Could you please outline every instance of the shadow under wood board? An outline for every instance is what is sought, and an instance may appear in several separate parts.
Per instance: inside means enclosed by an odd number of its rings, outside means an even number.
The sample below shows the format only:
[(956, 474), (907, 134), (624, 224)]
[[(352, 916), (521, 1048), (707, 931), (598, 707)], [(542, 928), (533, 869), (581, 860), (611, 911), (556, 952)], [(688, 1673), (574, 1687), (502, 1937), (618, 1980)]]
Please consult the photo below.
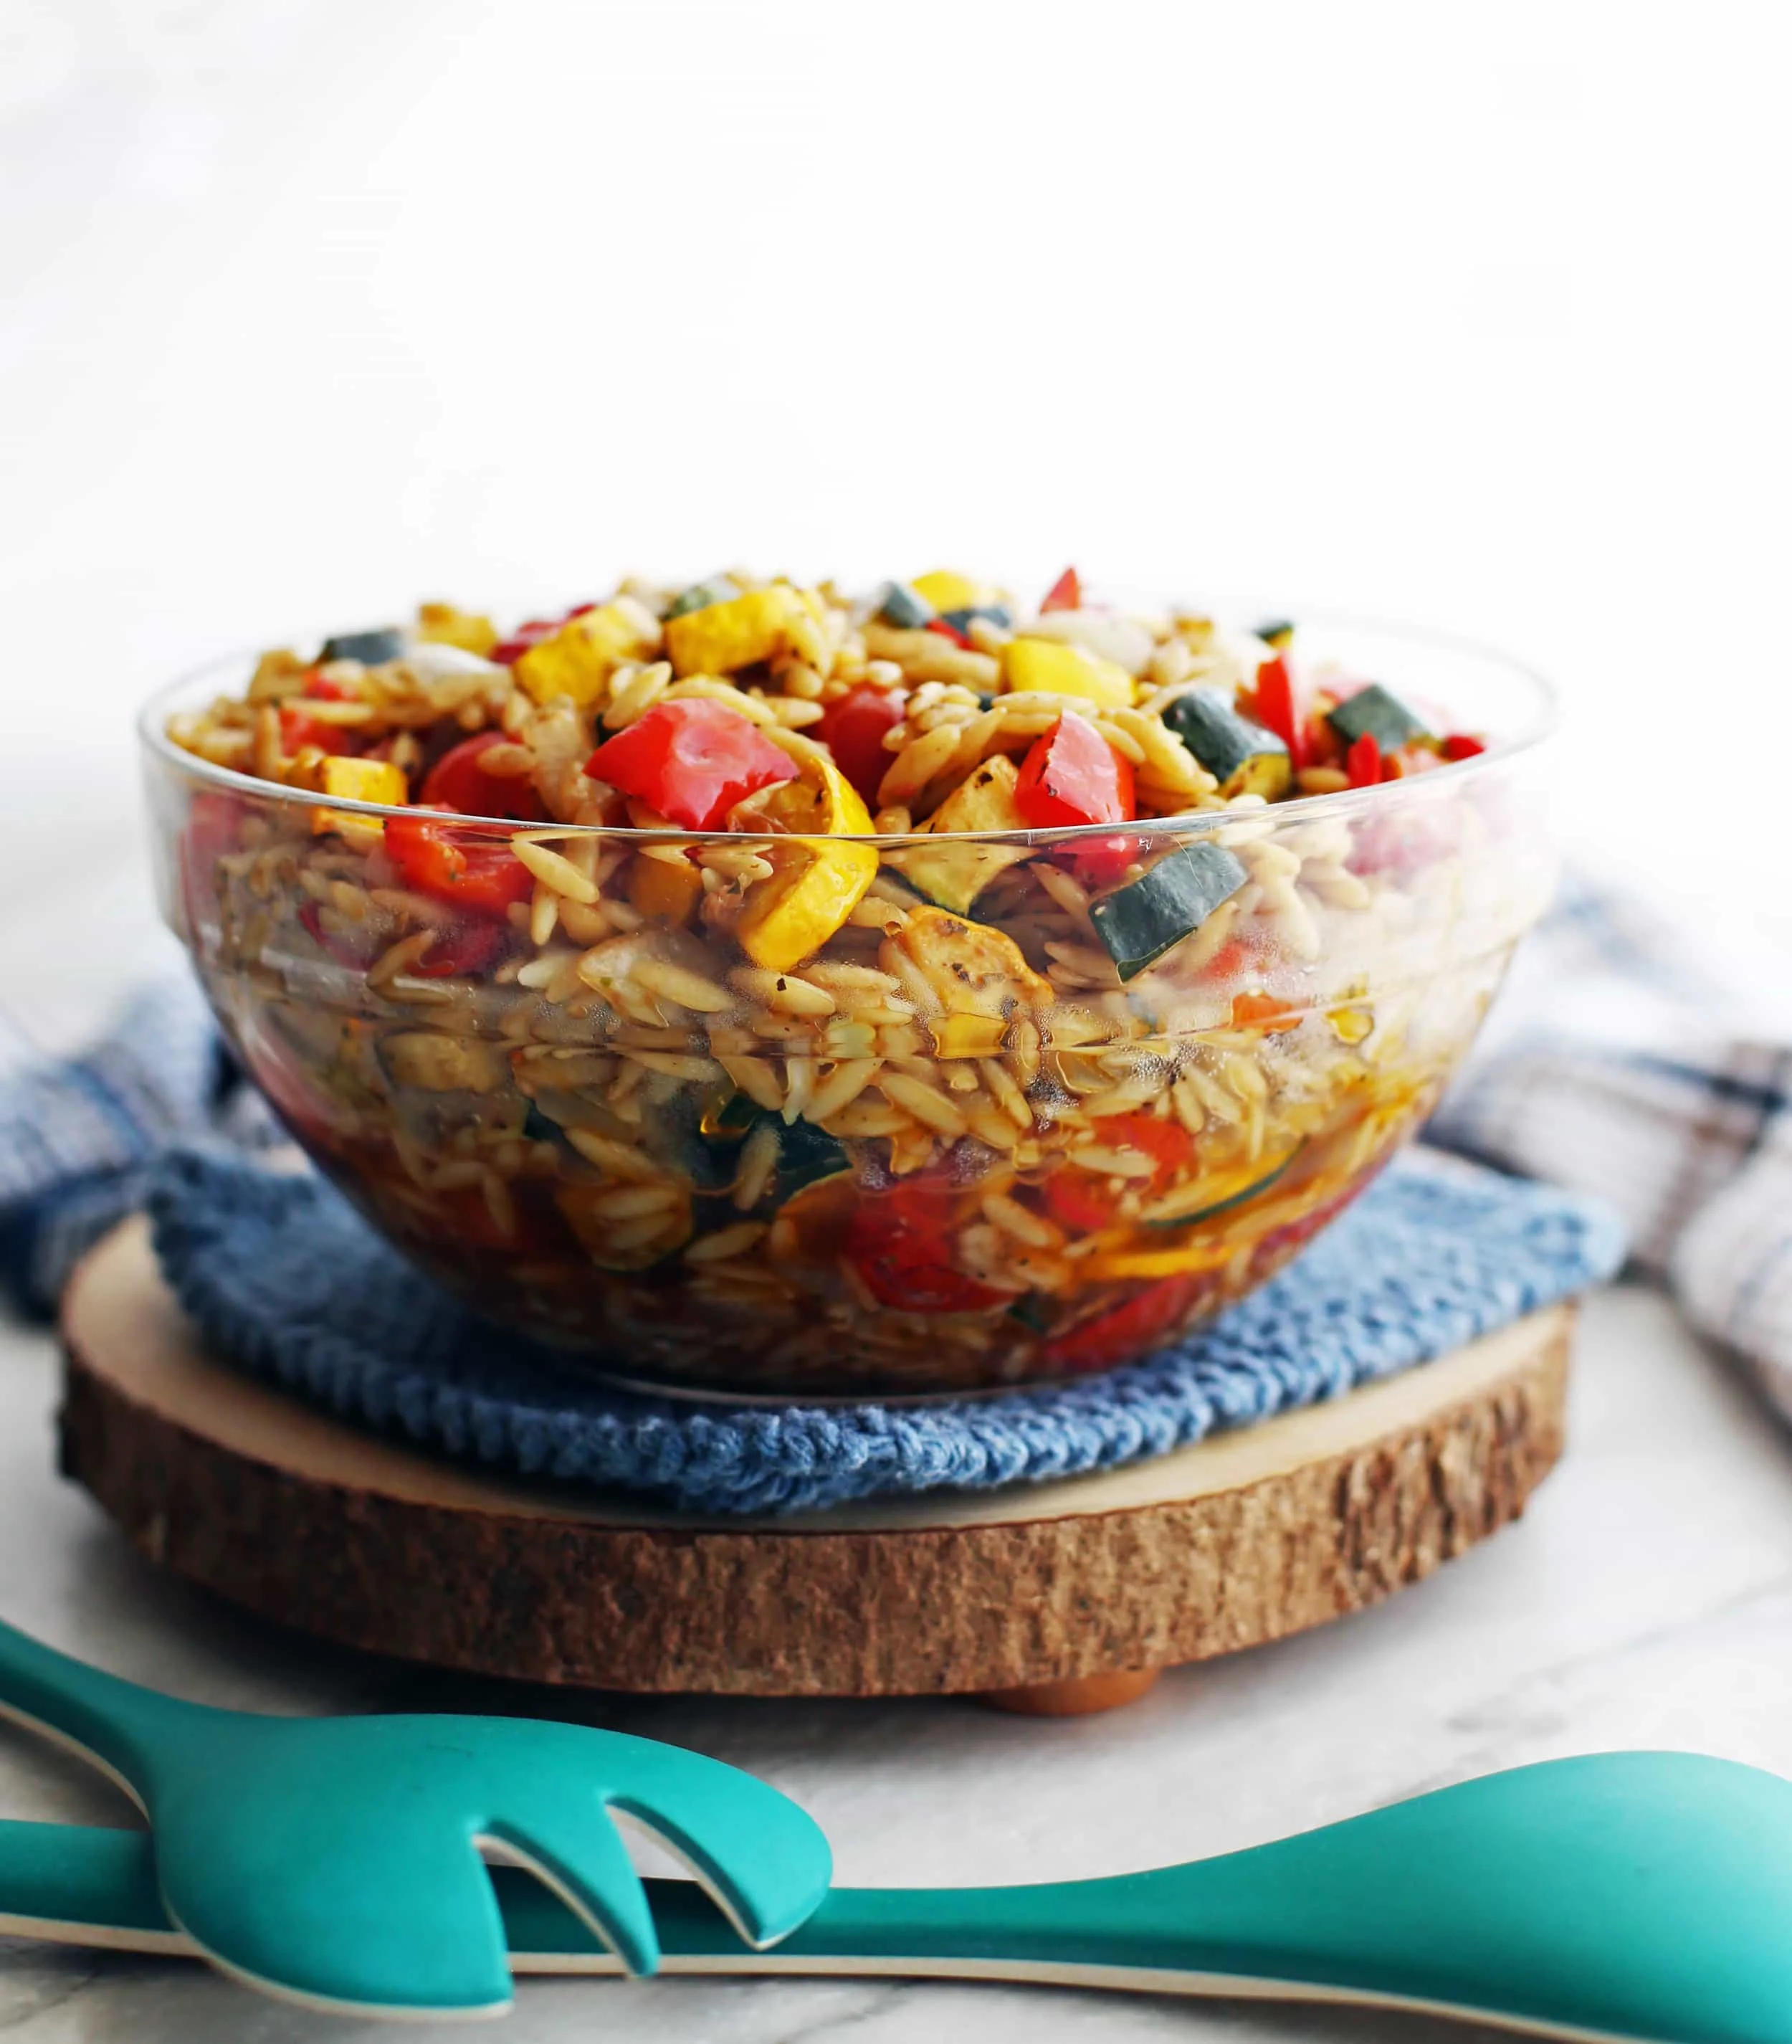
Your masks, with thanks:
[(1556, 1305), (1422, 1367), (1333, 1401), (1125, 1469), (1042, 1486), (892, 1500), (774, 1520), (700, 1520), (616, 1497), (486, 1473), (362, 1431), (209, 1358), (159, 1277), (140, 1220), (102, 1243), (80, 1268), (63, 1308), (63, 1462), (150, 1559), (262, 1615), (352, 1646), (464, 1672), (625, 1692), (843, 1696), (968, 1693), (1040, 1712), (1104, 1708), (1142, 1692), (1157, 1670), (1272, 1640), (1377, 1602), (1511, 1521), (1560, 1455), (1574, 1308)]

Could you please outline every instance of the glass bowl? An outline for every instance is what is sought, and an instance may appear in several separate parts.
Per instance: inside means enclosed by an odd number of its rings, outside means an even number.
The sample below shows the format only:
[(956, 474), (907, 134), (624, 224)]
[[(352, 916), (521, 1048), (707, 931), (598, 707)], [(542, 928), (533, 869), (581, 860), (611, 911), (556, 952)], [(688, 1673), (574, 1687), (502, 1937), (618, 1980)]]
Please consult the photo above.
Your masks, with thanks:
[[(730, 1397), (865, 1397), (960, 1393), (1100, 1371), (1153, 1350), (1259, 1285), (1355, 1198), (1422, 1124), (1472, 1040), (1518, 940), (1543, 909), (1554, 875), (1539, 743), (1553, 721), (1549, 690), (1528, 671), (1475, 647), (1409, 633), (1303, 620), (1303, 647), (1491, 734), (1489, 750), (1464, 763), (1372, 788), (1126, 826), (973, 837), (768, 838), (435, 819), (430, 828), (492, 899), (465, 915), (400, 886), (384, 830), (416, 813), (285, 789), (196, 759), (164, 736), (167, 714), (244, 684), (253, 661), (219, 663), (158, 697), (140, 724), (161, 902), (240, 1062), (302, 1146), (386, 1238), (470, 1305), (616, 1378)], [(1193, 847), (1180, 873), (1225, 871), (1234, 890), (1185, 939), (1124, 980), (1090, 921), (1090, 854), (1134, 874)], [(844, 928), (789, 973), (760, 970), (698, 912), (705, 895), (775, 880), (792, 900), (838, 882), (838, 862), (876, 857), (877, 878)], [(938, 906), (941, 848), (981, 868), (974, 918)]]

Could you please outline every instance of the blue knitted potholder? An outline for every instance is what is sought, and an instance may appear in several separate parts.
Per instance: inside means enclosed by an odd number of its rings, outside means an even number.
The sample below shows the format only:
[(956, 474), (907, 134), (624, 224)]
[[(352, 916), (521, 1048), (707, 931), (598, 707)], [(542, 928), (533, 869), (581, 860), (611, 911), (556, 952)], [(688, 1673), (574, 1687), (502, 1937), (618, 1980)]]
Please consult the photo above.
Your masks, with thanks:
[(977, 1489), (1076, 1475), (1165, 1452), (1396, 1373), (1612, 1275), (1623, 1256), (1621, 1228), (1605, 1208), (1582, 1197), (1422, 1152), (1402, 1158), (1282, 1275), (1194, 1335), (1146, 1361), (1074, 1383), (940, 1404), (751, 1407), (658, 1398), (608, 1388), (557, 1365), (549, 1351), (481, 1320), (409, 1268), (318, 1178), (274, 1175), (234, 1158), (177, 1150), (156, 1166), (150, 1203), (156, 1250), (167, 1281), (214, 1354), (363, 1425), (525, 1475), (642, 1492), (695, 1513), (767, 1513), (942, 1488)]

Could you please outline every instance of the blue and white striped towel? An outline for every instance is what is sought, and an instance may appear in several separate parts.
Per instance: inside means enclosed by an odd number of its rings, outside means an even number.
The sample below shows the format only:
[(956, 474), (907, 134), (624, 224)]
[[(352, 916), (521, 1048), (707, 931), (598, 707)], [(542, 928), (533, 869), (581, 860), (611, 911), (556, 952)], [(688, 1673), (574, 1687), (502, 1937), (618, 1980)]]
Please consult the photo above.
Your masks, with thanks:
[[(1571, 891), (1524, 951), (1484, 1046), (1432, 1125), (1430, 1139), (1523, 1174), (1605, 1197), (1628, 1221), (1637, 1266), (1671, 1286), (1693, 1324), (1746, 1358), (1781, 1409), (1792, 1414), (1792, 1035), (1729, 1033), (1713, 1019), (1736, 1011), (1686, 954), (1675, 932), (1625, 901), (1584, 888)], [(113, 1034), (83, 1056), (63, 1064), (30, 1066), (0, 1028), (0, 1281), (23, 1311), (48, 1314), (79, 1254), (141, 1200), (148, 1164), (169, 1143), (210, 1141), (236, 1150), (267, 1147), (279, 1132), (224, 1053), (198, 996), (183, 980), (157, 987), (136, 1002)]]

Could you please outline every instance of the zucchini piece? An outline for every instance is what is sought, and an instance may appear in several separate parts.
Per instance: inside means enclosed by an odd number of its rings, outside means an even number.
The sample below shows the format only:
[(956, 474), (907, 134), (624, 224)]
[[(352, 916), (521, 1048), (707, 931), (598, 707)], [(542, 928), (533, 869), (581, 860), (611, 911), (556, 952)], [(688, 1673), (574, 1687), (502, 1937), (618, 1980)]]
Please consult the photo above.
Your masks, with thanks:
[(1096, 929), (1125, 982), (1131, 980), (1200, 926), (1216, 908), (1245, 886), (1248, 876), (1243, 865), (1230, 851), (1211, 840), (1203, 840), (1163, 858), (1136, 880), (1094, 902), (1090, 912)]
[(909, 585), (893, 580), (885, 584), (881, 591), (877, 615), (880, 620), (893, 628), (901, 629), (923, 629), (935, 615), (931, 605)]
[(1364, 735), (1373, 735), (1384, 755), (1414, 740), (1429, 736), (1425, 725), (1406, 706), (1379, 683), (1366, 686), (1329, 712), (1326, 720), (1346, 747)]
[(332, 636), (324, 641), (319, 655), (320, 664), (339, 659), (354, 659), (370, 667), (398, 659), (405, 650), (406, 637), (401, 628), (387, 627)]
[(988, 604), (954, 609), (941, 613), (941, 621), (950, 624), (961, 632), (966, 632), (972, 620), (981, 617), (1003, 630), (1011, 630), (1014, 622), (1012, 613), (1004, 605)]
[(823, 1129), (801, 1119), (786, 1128), (779, 1113), (762, 1108), (743, 1093), (737, 1093), (702, 1116), (701, 1133), (708, 1155), (708, 1167), (697, 1181), (708, 1189), (722, 1189), (734, 1183), (740, 1152), (746, 1138), (762, 1124), (774, 1127), (778, 1139), (778, 1160), (768, 1186), (769, 1204), (779, 1206), (811, 1184), (850, 1169), (850, 1158), (838, 1140)]
[[(1212, 1219), (1238, 1209), (1270, 1189), (1284, 1176), (1305, 1147), (1303, 1141), (1265, 1170), (1260, 1163), (1234, 1175), (1229, 1189), (1197, 1208), (1183, 1212), (1165, 1213), (1149, 1208), (1144, 1217), (1147, 1226), (1161, 1229), (1180, 1228)], [(1171, 1203), (1168, 1201), (1157, 1203), (1160, 1208)]]
[(736, 586), (726, 576), (717, 576), (708, 581), (691, 586), (683, 590), (666, 610), (664, 622), (719, 603), (731, 601), (741, 594)]
[(1292, 640), (1296, 628), (1293, 620), (1284, 619), (1272, 619), (1259, 624), (1253, 628), (1253, 635), (1282, 651)]
[(1046, 1335), (1051, 1332), (1056, 1324), (1057, 1315), (1055, 1304), (1049, 1296), (1035, 1291), (1023, 1294), (1008, 1309), (1008, 1316), (1036, 1334)]
[(1288, 748), (1281, 737), (1238, 713), (1225, 689), (1201, 686), (1173, 699), (1164, 712), (1164, 723), (1180, 738), (1191, 753), (1219, 782), (1218, 793), (1226, 799), (1248, 792), (1274, 801), (1286, 793), (1291, 782), (1292, 769)]
[(851, 1161), (840, 1141), (818, 1126), (800, 1119), (780, 1131), (778, 1162), (773, 1178), (775, 1199), (781, 1204), (812, 1185), (851, 1170)]
[[(965, 843), (927, 847), (889, 855), (884, 863), (899, 871), (906, 882), (936, 905), (958, 915), (968, 912), (978, 895), (1003, 870), (1030, 855), (1026, 847)], [(1025, 832), (1027, 827), (1014, 798), (1019, 774), (1011, 758), (998, 754), (984, 762), (942, 804), (930, 821), (930, 832)]]

